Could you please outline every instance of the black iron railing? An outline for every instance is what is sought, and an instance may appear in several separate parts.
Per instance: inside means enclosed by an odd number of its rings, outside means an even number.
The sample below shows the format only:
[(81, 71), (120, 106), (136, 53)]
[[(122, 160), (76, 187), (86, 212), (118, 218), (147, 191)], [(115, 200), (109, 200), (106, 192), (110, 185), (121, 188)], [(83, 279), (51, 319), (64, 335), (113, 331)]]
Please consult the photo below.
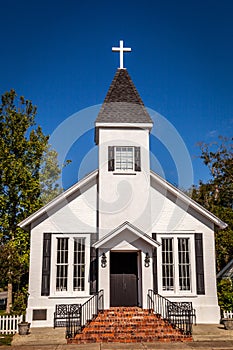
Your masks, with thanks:
[(79, 309), (81, 305), (82, 304), (58, 304), (55, 306), (54, 319), (54, 328), (59, 327), (66, 327), (67, 323), (67, 320), (68, 316), (72, 315), (73, 317), (77, 319), (79, 316)]
[(196, 319), (195, 311), (192, 307), (192, 303), (180, 302), (179, 303), (173, 302), (160, 295), (155, 293), (153, 290), (149, 290), (147, 295), (148, 309), (152, 310), (166, 320), (175, 328), (179, 329), (183, 334), (188, 335), (192, 335), (192, 326)]
[(66, 338), (71, 338), (75, 337), (76, 334), (80, 333), (85, 326), (98, 315), (98, 313), (104, 309), (104, 292), (105, 291), (101, 290), (99, 292), (94, 295), (84, 303), (85, 304), (80, 305), (79, 312), (74, 315), (72, 314), (74, 313), (69, 313), (67, 317), (66, 328)]

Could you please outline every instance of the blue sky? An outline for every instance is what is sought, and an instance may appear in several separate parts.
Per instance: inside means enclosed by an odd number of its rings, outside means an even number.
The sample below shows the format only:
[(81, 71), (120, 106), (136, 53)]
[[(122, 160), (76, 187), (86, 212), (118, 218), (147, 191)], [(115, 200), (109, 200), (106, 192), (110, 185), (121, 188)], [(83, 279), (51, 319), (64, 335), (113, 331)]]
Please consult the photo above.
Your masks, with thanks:
[[(146, 0), (90, 1), (69, 0), (45, 1), (13, 0), (9, 2), (1, 0), (0, 28), (1, 36), (0, 73), (0, 94), (13, 87), (18, 94), (30, 99), (38, 108), (37, 123), (41, 125), (45, 133), (51, 135), (60, 124), (72, 115), (86, 108), (102, 103), (119, 63), (119, 55), (111, 51), (112, 46), (118, 46), (121, 38), (126, 46), (132, 48), (132, 52), (125, 55), (125, 65), (146, 106), (159, 113), (172, 123), (182, 138), (189, 152), (192, 161), (195, 184), (200, 179), (206, 181), (209, 176), (208, 171), (196, 156), (200, 153), (196, 143), (202, 141), (209, 143), (217, 140), (218, 135), (232, 136), (233, 122), (233, 2), (229, 0), (218, 1), (214, 0)], [(93, 130), (90, 130), (71, 146), (67, 156), (73, 163), (63, 171), (62, 183), (65, 188), (71, 185), (84, 173), (97, 167), (97, 153), (93, 138)], [(173, 158), (163, 143), (152, 137), (151, 142), (152, 150), (159, 162), (163, 174), (171, 182), (177, 185), (178, 177)], [(93, 157), (89, 157), (82, 171), (77, 170), (88, 152), (93, 153)], [(79, 124), (71, 127), (79, 129), (81, 123), (85, 123), (85, 114), (79, 118)], [(65, 134), (63, 138), (69, 138), (69, 134)], [(182, 187), (187, 184), (178, 184)]]

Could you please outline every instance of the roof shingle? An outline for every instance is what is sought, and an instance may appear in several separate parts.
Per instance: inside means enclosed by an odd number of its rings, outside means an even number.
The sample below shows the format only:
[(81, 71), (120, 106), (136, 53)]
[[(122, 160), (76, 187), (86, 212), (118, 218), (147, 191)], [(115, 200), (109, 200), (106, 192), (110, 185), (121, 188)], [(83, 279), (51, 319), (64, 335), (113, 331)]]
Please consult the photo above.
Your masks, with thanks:
[(118, 69), (111, 84), (102, 106), (95, 123), (153, 123), (136, 88), (129, 75), (126, 69)]

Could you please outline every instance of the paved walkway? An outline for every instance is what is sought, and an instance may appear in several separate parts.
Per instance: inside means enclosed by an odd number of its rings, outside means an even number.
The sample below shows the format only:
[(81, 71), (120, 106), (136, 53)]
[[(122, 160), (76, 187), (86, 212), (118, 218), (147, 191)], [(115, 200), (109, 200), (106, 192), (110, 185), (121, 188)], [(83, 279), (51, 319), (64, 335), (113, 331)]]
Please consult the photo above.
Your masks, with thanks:
[(193, 327), (193, 342), (183, 343), (140, 343), (122, 344), (118, 343), (77, 345), (72, 344), (67, 346), (64, 334), (65, 336), (65, 329), (61, 328), (54, 329), (50, 328), (32, 328), (30, 335), (21, 336), (16, 334), (13, 339), (12, 346), (10, 347), (1, 346), (0, 350), (79, 350), (137, 350), (142, 349), (155, 350), (170, 350), (174, 349), (185, 350), (216, 350), (226, 350), (233, 349), (233, 330), (225, 330), (222, 325), (197, 325)]

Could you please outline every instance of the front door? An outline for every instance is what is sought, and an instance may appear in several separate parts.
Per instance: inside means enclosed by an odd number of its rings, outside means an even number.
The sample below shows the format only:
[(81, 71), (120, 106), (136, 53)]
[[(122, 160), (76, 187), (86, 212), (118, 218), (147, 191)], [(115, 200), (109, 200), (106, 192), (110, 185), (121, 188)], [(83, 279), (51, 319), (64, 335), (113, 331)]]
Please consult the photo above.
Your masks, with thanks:
[(121, 252), (122, 253), (115, 252), (111, 252), (110, 259), (110, 306), (138, 306), (138, 272), (137, 253)]

